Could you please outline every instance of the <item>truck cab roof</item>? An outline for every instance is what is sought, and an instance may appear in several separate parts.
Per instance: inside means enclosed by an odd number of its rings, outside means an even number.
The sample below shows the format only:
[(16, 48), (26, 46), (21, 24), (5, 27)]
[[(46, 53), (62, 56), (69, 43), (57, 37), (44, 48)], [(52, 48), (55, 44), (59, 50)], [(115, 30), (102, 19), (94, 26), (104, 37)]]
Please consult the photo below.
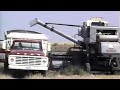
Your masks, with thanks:
[(26, 42), (37, 43), (42, 41), (40, 40), (28, 39), (24, 40), (26, 39), (23, 40), (22, 38), (22, 40), (20, 39), (12, 41), (15, 42)]
[(5, 37), (8, 39), (12, 39), (10, 38), (15, 39), (35, 39), (44, 40), (48, 40), (47, 36), (44, 34), (38, 32), (26, 30), (21, 30), (17, 29), (19, 30), (10, 30), (6, 32), (5, 33)]

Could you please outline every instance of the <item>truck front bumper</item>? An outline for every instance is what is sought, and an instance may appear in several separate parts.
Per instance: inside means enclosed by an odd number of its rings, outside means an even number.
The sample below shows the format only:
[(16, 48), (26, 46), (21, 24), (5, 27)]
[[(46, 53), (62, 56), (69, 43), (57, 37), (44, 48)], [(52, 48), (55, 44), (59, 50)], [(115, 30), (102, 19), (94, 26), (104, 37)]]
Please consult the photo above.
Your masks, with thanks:
[(24, 66), (20, 65), (22, 66), (12, 65), (8, 65), (9, 70), (10, 69), (14, 69), (27, 70), (48, 70), (48, 67), (46, 66)]

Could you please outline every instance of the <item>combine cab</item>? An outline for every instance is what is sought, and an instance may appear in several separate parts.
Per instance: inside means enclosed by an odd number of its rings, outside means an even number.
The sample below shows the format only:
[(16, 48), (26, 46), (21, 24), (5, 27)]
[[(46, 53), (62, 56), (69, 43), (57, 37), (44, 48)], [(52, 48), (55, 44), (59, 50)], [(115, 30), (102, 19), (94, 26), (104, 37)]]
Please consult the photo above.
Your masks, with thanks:
[[(45, 28), (67, 39), (73, 42), (79, 46), (80, 47), (71, 47), (66, 54), (66, 55), (70, 56), (69, 55), (73, 57), (71, 58), (69, 58), (71, 64), (78, 65), (79, 65), (89, 72), (92, 71), (109, 71), (112, 73), (115, 71), (120, 71), (120, 52), (119, 33), (119, 29), (118, 27), (108, 26), (108, 22), (104, 21), (100, 18), (93, 18), (90, 20), (85, 21), (87, 22), (83, 22), (83, 25), (73, 25), (65, 24), (49, 23), (45, 23), (37, 19), (31, 21), (30, 26), (33, 26), (37, 24), (40, 25)], [(77, 35), (83, 38), (83, 41), (80, 41), (70, 36), (63, 33), (56, 29), (52, 26), (47, 25), (49, 24), (59, 25), (70, 26), (79, 27), (79, 31)], [(76, 49), (78, 50), (75, 50)]]

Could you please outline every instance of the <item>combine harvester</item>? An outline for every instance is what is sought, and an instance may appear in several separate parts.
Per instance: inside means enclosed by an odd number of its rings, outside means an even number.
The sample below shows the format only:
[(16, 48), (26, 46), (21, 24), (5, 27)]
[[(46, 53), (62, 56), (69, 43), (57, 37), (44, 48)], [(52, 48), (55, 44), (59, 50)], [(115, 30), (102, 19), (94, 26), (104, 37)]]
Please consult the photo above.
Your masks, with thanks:
[[(119, 40), (120, 36), (119, 29), (118, 27), (108, 26), (108, 22), (104, 21), (100, 18), (93, 18), (90, 20), (85, 21), (87, 22), (83, 22), (83, 25), (71, 25), (67, 24), (49, 23), (45, 23), (41, 21), (36, 18), (36, 19), (31, 21), (30, 24), (31, 27), (37, 24), (59, 35), (73, 42), (79, 46), (78, 48), (77, 46), (69, 48), (67, 52), (66, 53), (66, 60), (70, 61), (70, 63), (74, 65), (78, 65), (85, 70), (89, 72), (94, 71), (107, 71), (111, 73), (112, 74), (116, 71), (120, 71), (120, 42)], [(75, 34), (83, 38), (83, 41), (78, 40), (68, 35), (67, 35), (56, 29), (52, 26), (51, 26), (47, 24), (61, 25), (68, 26), (79, 27), (79, 30), (77, 34)], [(51, 54), (49, 58), (52, 59), (56, 58)], [(55, 58), (52, 58), (53, 57)]]

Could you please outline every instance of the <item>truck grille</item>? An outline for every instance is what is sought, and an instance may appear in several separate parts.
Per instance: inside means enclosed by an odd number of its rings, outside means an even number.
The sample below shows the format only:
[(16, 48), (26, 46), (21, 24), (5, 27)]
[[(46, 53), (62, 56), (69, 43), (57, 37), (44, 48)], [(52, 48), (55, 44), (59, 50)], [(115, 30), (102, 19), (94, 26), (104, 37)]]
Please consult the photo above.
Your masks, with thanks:
[(41, 58), (37, 57), (16, 57), (16, 61), (15, 64), (26, 65), (41, 65)]

